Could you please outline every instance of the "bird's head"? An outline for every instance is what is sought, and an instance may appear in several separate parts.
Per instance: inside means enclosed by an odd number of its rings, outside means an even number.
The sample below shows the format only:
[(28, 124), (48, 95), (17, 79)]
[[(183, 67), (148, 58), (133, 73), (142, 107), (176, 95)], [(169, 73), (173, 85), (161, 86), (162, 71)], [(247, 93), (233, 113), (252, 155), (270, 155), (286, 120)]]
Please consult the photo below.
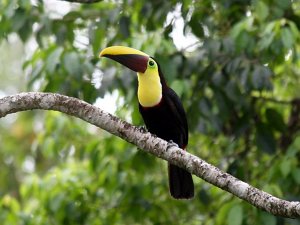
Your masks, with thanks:
[(138, 50), (132, 48), (121, 46), (114, 46), (103, 49), (98, 56), (102, 57), (106, 57), (114, 60), (134, 71), (137, 72), (139, 85), (138, 90), (138, 95), (139, 101), (142, 105), (147, 107), (152, 106), (156, 104), (161, 100), (162, 94), (162, 87), (165, 83), (162, 75), (160, 71), (159, 66), (155, 60), (147, 54)]
[(123, 65), (136, 72), (142, 74), (147, 73), (147, 70), (156, 70), (158, 73), (158, 66), (154, 59), (152, 58), (147, 54), (141, 51), (137, 50), (136, 49), (123, 46), (113, 46), (106, 48), (100, 52), (99, 56), (102, 57), (106, 57), (118, 62)]

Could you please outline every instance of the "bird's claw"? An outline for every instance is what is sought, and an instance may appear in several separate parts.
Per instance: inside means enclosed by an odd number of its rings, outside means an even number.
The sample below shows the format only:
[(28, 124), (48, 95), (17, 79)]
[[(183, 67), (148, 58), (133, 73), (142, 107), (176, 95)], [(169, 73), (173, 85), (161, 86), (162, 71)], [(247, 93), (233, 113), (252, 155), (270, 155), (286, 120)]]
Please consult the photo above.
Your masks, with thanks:
[(148, 131), (146, 127), (144, 126), (139, 126), (138, 128), (140, 132), (145, 133)]

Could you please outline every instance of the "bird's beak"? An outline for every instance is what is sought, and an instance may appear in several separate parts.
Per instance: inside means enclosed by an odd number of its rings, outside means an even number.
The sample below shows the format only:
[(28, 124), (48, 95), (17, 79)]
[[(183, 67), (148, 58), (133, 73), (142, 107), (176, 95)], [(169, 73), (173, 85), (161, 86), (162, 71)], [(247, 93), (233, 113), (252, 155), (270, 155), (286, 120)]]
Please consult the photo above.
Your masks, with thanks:
[(147, 68), (147, 64), (150, 56), (138, 50), (132, 48), (121, 46), (113, 46), (111, 47), (106, 48), (100, 52), (99, 57), (106, 57), (114, 60), (118, 62), (132, 70), (136, 72), (144, 73), (145, 72)]

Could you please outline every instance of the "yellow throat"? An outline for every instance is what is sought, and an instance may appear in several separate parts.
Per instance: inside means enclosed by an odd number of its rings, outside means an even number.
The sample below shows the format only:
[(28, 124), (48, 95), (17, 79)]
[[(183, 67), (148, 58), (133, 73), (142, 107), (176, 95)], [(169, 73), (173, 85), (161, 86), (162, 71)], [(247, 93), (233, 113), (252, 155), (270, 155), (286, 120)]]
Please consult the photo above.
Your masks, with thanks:
[(162, 95), (162, 87), (158, 71), (158, 67), (154, 60), (151, 62), (155, 62), (155, 66), (152, 67), (148, 65), (148, 67), (144, 73), (137, 73), (138, 79), (138, 99), (140, 104), (144, 107), (152, 107), (156, 105), (161, 101)]

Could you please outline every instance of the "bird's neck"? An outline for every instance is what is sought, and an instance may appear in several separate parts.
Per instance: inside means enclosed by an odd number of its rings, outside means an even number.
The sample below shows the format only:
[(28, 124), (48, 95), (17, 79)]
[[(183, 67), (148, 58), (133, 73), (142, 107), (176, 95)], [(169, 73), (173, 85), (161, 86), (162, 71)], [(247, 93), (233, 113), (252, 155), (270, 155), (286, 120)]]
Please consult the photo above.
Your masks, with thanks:
[(159, 104), (162, 98), (162, 86), (161, 84), (159, 75), (156, 73), (138, 73), (138, 100), (140, 104), (144, 107), (152, 107)]

